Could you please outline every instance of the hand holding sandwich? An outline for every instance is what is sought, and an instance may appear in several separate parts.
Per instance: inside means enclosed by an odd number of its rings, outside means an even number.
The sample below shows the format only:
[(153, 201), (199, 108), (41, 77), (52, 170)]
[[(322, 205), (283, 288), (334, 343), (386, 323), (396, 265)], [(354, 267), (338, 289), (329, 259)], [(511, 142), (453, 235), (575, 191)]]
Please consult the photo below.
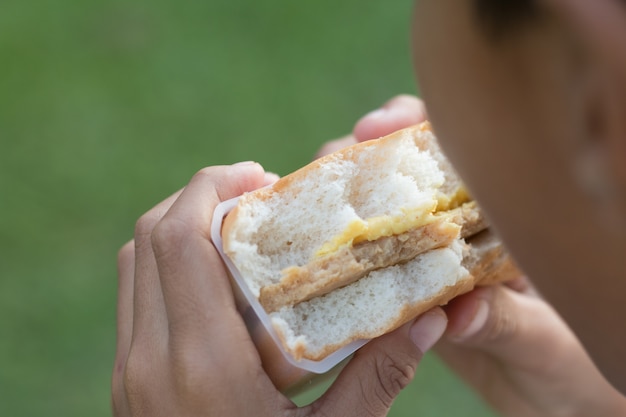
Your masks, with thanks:
[[(423, 353), (436, 343), (446, 327), (446, 317), (438, 307), (391, 333), (376, 339), (361, 349), (322, 398), (308, 407), (299, 409), (275, 389), (263, 368), (234, 302), (228, 279), (222, 263), (207, 235), (213, 207), (219, 202), (260, 187), (275, 180), (257, 164), (248, 163), (234, 166), (208, 168), (196, 175), (185, 189), (157, 206), (138, 221), (134, 240), (121, 250), (119, 262), (118, 346), (113, 381), (113, 403), (116, 416), (205, 414), (226, 416), (249, 415), (269, 416), (292, 415), (386, 415), (396, 395), (410, 382)], [(446, 362), (467, 381), (495, 408), (507, 415), (550, 416), (565, 412), (583, 415), (617, 415), (624, 412), (624, 399), (601, 376), (575, 337), (551, 307), (526, 286), (521, 288), (511, 285), (483, 288), (459, 297), (445, 308), (449, 322), (446, 340), (436, 348)], [(422, 103), (406, 95), (388, 102), (383, 111), (371, 113), (358, 123), (353, 136), (343, 140), (340, 145), (369, 139), (420, 121), (424, 116)], [(338, 144), (329, 144), (324, 151), (331, 150)]]
[[(576, 337), (554, 309), (540, 297), (530, 282), (524, 276), (508, 284), (480, 288), (457, 298), (444, 308), (449, 319), (447, 333), (435, 350), (449, 366), (476, 390), (495, 409), (507, 416), (549, 416), (553, 415), (586, 416), (607, 416), (626, 415), (626, 400), (600, 373)], [(375, 111), (363, 117), (357, 124), (351, 140), (344, 140), (342, 145), (371, 139), (424, 120), (426, 112), (422, 101), (410, 96), (398, 96), (385, 104), (382, 111)]]
[(134, 240), (120, 251), (119, 266), (118, 341), (112, 384), (114, 413), (117, 417), (198, 415), (241, 416), (299, 416), (312, 415), (341, 416), (386, 415), (395, 397), (409, 383), (424, 352), (434, 345), (445, 329), (446, 317), (439, 308), (362, 348), (341, 374), (331, 389), (319, 400), (301, 410), (276, 390), (265, 372), (242, 319), (236, 309), (226, 271), (208, 235), (213, 209), (219, 202), (260, 187), (273, 179), (256, 163), (245, 163), (233, 166), (211, 167), (198, 172), (185, 189), (156, 206), (138, 221)]

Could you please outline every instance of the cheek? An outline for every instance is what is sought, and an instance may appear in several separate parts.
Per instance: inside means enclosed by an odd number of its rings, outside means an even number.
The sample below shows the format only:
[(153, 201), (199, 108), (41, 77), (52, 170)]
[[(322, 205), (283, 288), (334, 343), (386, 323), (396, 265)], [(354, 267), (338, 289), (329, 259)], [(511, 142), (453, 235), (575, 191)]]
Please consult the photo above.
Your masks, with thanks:
[(489, 137), (503, 137), (505, 132), (511, 131), (511, 125), (520, 114), (516, 107), (522, 105), (512, 88), (507, 67), (493, 58), (493, 52), (486, 47), (482, 33), (477, 33), (467, 1), (462, 2), (445, 0), (422, 0), (417, 7), (413, 29), (414, 65), (421, 95), (426, 104), (429, 117), (447, 153), (462, 170), (464, 161), (473, 161), (483, 166), (487, 162), (482, 160), (492, 153), (493, 147), (489, 142)]
[(498, 46), (489, 43), (476, 31), (468, 15), (442, 14), (429, 17), (437, 20), (438, 26), (429, 26), (428, 18), (417, 18), (415, 23), (425, 25), (414, 29), (414, 55), (416, 72), (428, 113), (444, 150), (496, 228), (519, 255), (532, 257), (535, 249), (545, 244), (565, 257), (565, 249), (554, 237), (567, 238), (571, 228), (568, 224), (582, 213), (571, 214), (547, 221), (547, 214), (557, 206), (577, 199), (571, 176), (571, 151), (565, 139), (576, 137), (569, 80), (564, 79), (563, 58), (554, 54), (558, 48), (550, 32), (533, 32)]
[[(425, 82), (422, 87), (425, 101), (435, 130), (445, 151), (470, 189), (498, 230), (510, 238), (519, 247), (532, 247), (550, 235), (565, 236), (556, 222), (539, 230), (535, 225), (545, 223), (546, 213), (557, 201), (568, 200), (573, 191), (567, 186), (569, 170), (566, 153), (560, 152), (560, 145), (552, 139), (564, 136), (563, 114), (555, 110), (563, 107), (558, 94), (550, 94), (550, 85), (521, 72), (516, 74), (515, 66), (507, 69), (503, 63), (481, 58), (478, 53), (453, 65), (439, 66), (435, 64), (424, 68), (422, 72)], [(465, 51), (457, 51), (459, 58)]]
[[(510, 190), (509, 175), (501, 175), (505, 172), (518, 172), (526, 167), (521, 157), (528, 152), (520, 146), (525, 142), (532, 118), (524, 113), (530, 108), (514, 90), (515, 84), (510, 82), (506, 71), (482, 56), (481, 50), (473, 46), (440, 41), (438, 47), (431, 53), (424, 49), (422, 54), (416, 53), (415, 67), (423, 98), (426, 104), (429, 117), (445, 152), (468, 184), (473, 194), (487, 199), (494, 194), (484, 190), (498, 190), (498, 195), (502, 196)], [(467, 37), (467, 33), (456, 33), (460, 38)]]

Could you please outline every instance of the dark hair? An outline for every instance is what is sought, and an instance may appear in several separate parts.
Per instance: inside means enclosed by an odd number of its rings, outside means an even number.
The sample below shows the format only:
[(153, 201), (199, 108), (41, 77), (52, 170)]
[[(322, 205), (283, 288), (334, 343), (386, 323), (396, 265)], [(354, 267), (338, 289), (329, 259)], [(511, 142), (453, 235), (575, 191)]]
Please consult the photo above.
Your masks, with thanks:
[(475, 0), (475, 13), (480, 25), (491, 38), (499, 39), (518, 30), (525, 25), (537, 18), (538, 12), (535, 0)]

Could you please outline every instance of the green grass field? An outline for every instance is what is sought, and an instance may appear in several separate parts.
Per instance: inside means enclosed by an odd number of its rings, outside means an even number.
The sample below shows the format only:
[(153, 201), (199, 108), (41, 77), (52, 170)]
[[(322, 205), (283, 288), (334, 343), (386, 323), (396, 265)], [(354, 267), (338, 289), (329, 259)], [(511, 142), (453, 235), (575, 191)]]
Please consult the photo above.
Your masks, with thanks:
[[(0, 416), (33, 416), (93, 417), (109, 415), (109, 376), (114, 353), (117, 249), (131, 237), (135, 221), (143, 212), (181, 186), (202, 166), (254, 159), (272, 171), (284, 174), (306, 163), (323, 142), (349, 132), (356, 118), (398, 93), (415, 93), (409, 50), (410, 0), (361, 2), (356, 0), (304, 2), (282, 0), (258, 1), (165, 0), (111, 1), (59, 0), (55, 2), (6, 0), (0, 1), (0, 321)], [(493, 415), (430, 354), (420, 369), (417, 378), (396, 403), (390, 416), (488, 416)]]

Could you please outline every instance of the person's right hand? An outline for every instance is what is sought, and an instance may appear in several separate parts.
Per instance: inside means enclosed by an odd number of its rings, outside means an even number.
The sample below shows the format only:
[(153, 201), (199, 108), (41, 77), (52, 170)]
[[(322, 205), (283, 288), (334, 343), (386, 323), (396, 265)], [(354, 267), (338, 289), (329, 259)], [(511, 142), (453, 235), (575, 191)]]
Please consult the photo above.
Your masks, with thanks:
[(500, 285), (480, 288), (457, 298), (445, 307), (449, 322), (446, 336), (438, 345), (436, 351), (450, 367), (466, 381), (494, 408), (506, 416), (579, 416), (610, 417), (626, 415), (626, 399), (608, 383), (591, 360), (578, 339), (550, 305), (538, 296), (532, 286), (520, 278), (523, 285)]
[[(507, 416), (626, 416), (626, 400), (601, 374), (577, 338), (553, 308), (541, 298), (526, 279), (521, 278), (511, 284), (479, 288), (454, 300), (445, 308), (448, 318), (447, 336), (439, 342), (435, 350), (451, 368), (473, 387), (492, 407)], [(423, 121), (427, 117), (423, 102), (415, 97), (403, 95), (390, 100), (379, 110), (370, 113), (357, 122), (352, 136), (327, 144), (321, 154), (349, 144), (376, 138)]]

